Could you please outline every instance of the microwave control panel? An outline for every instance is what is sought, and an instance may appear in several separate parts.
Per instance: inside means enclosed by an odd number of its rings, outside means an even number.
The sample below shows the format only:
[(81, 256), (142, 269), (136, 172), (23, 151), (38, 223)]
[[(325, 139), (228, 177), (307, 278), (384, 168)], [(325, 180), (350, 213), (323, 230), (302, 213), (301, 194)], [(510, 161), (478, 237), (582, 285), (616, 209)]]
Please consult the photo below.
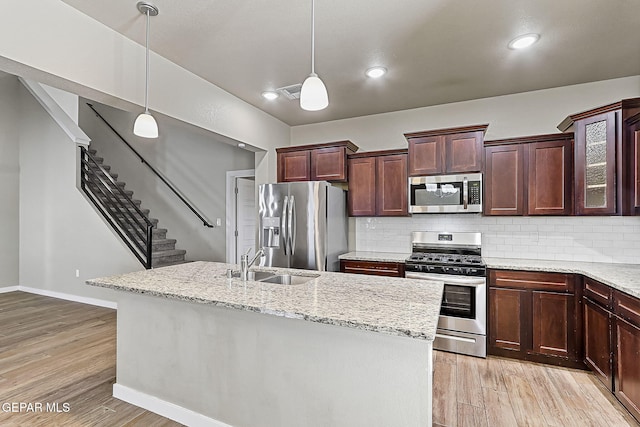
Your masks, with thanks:
[(469, 185), (468, 189), (469, 193), (469, 198), (468, 203), (471, 204), (476, 205), (480, 205), (481, 203), (481, 196), (480, 181), (469, 181)]

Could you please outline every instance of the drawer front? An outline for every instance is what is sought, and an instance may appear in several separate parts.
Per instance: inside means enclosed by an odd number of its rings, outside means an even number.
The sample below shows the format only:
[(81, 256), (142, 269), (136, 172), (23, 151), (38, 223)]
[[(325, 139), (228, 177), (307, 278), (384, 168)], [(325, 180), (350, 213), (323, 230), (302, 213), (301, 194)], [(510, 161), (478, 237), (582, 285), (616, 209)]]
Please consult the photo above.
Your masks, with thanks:
[(495, 287), (521, 289), (542, 290), (555, 292), (574, 293), (574, 287), (575, 279), (573, 274), (557, 273), (522, 271), (500, 270), (490, 270), (490, 285)]
[(640, 299), (634, 297), (616, 290), (615, 289), (613, 294), (614, 308), (614, 314), (626, 320), (630, 323), (637, 327), (640, 327)]
[(584, 286), (583, 295), (599, 305), (610, 310), (612, 309), (613, 305), (613, 297), (612, 288), (606, 285), (586, 277), (584, 277)]
[(356, 261), (342, 260), (340, 262), (341, 272), (348, 273), (374, 275), (396, 277), (404, 277), (404, 263), (385, 262), (363, 261)]

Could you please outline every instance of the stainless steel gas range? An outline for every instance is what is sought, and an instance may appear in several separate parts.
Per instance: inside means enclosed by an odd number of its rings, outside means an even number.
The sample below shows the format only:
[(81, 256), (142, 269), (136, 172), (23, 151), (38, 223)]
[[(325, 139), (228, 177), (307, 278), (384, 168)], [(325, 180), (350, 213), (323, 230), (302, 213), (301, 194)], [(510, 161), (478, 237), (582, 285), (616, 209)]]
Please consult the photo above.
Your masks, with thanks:
[(412, 232), (412, 255), (406, 259), (405, 278), (441, 280), (445, 283), (441, 309), (436, 336), (434, 343), (434, 349), (475, 356), (486, 357), (486, 326), (487, 322), (486, 305), (487, 296), (486, 267), (481, 257), (481, 233), (459, 232)]

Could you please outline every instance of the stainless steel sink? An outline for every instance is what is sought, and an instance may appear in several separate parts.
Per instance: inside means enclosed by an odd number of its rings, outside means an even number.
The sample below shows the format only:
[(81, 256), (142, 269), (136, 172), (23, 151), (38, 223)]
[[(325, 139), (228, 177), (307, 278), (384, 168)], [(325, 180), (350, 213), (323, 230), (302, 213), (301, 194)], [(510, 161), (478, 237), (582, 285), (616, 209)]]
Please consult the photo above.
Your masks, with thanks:
[(267, 278), (272, 277), (276, 274), (273, 272), (253, 271), (249, 271), (249, 272), (248, 280), (261, 281)]
[(267, 283), (271, 283), (289, 285), (294, 285), (303, 284), (320, 276), (317, 275), (298, 276), (287, 274), (280, 275), (273, 275), (270, 277), (259, 279), (259, 281)]
[[(303, 284), (320, 276), (318, 275), (307, 275), (301, 276), (286, 274), (276, 274), (275, 272), (263, 271), (248, 271), (248, 280), (270, 283), (289, 285), (294, 285)], [(241, 276), (240, 271), (231, 270), (227, 270), (227, 278), (240, 278)]]

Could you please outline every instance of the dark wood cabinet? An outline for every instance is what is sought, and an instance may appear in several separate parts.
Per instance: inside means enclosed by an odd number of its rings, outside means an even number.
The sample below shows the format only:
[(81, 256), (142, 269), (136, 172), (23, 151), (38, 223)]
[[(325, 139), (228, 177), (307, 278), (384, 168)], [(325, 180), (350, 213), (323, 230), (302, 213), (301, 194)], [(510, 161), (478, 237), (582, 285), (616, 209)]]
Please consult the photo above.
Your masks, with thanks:
[(584, 361), (586, 365), (611, 392), (613, 388), (613, 374), (612, 359), (613, 355), (612, 342), (612, 313), (595, 302), (585, 296), (584, 295)]
[(377, 165), (377, 181), (376, 185), (377, 213), (378, 216), (406, 216), (408, 212), (407, 188), (408, 184), (407, 167), (407, 158), (406, 154), (397, 154), (395, 155), (381, 156), (376, 159)]
[(510, 351), (519, 352), (523, 351), (526, 346), (528, 325), (526, 321), (531, 315), (528, 302), (528, 296), (525, 290), (517, 289), (508, 289), (489, 287), (489, 303), (490, 307), (489, 314), (489, 345), (495, 349), (502, 349)]
[(348, 159), (349, 170), (348, 177), (349, 184), (348, 199), (348, 212), (350, 216), (376, 216), (376, 201), (377, 197), (376, 190), (376, 157), (359, 157)]
[(311, 178), (310, 150), (299, 150), (297, 151), (278, 153), (278, 182), (309, 181)]
[(488, 125), (473, 126), (426, 131), (404, 134), (408, 142), (408, 176), (418, 176), (475, 172), (483, 171), (483, 160), (482, 151), (484, 135)]
[(500, 145), (485, 147), (485, 163), (486, 167), (484, 185), (485, 190), (484, 205), (484, 215), (524, 215), (524, 151), (522, 145)]
[(573, 133), (530, 136), (485, 142), (485, 186), (484, 215), (568, 215), (572, 214)]
[(345, 182), (347, 178), (347, 155), (356, 152), (358, 147), (349, 141), (339, 141), (335, 142), (305, 146), (285, 147), (276, 149), (277, 155), (277, 182), (312, 181), (323, 180), (335, 182)]
[(575, 214), (580, 215), (638, 215), (640, 211), (636, 206), (636, 185), (633, 180), (637, 178), (637, 167), (635, 162), (637, 151), (634, 142), (636, 135), (634, 130), (640, 113), (640, 97), (624, 100), (567, 117), (558, 127), (562, 131), (573, 129), (575, 133), (574, 156)]
[(633, 414), (636, 419), (640, 420), (640, 370), (639, 366), (640, 356), (640, 329), (639, 325), (629, 322), (618, 317), (615, 318), (615, 334), (616, 340), (614, 360), (615, 360), (615, 381), (614, 392), (616, 396), (625, 407)]
[(340, 271), (344, 273), (349, 273), (381, 276), (394, 277), (404, 277), (404, 263), (398, 262), (367, 261), (353, 260), (340, 260)]
[(488, 354), (575, 367), (583, 365), (580, 356), (581, 315), (576, 298), (575, 277), (571, 274), (523, 271), (489, 270), (489, 331)]
[(584, 310), (584, 363), (596, 376), (618, 399), (636, 419), (640, 420), (640, 370), (637, 365), (640, 358), (640, 299), (622, 292), (589, 278), (585, 277), (583, 290)]
[(575, 332), (576, 324), (575, 295), (540, 291), (532, 291), (533, 312), (532, 319), (533, 343), (531, 352), (536, 354), (562, 357), (567, 359), (574, 360), (576, 355), (576, 337)]
[(475, 130), (445, 135), (445, 172), (453, 174), (458, 173), (477, 172), (481, 172), (483, 168), (483, 158), (482, 153), (484, 134), (487, 126), (483, 126), (482, 130)]
[(551, 140), (541, 141), (527, 144), (527, 190), (528, 194), (527, 201), (527, 215), (570, 215), (572, 211), (572, 201), (573, 187), (572, 183), (573, 169), (573, 138), (571, 134), (565, 135), (550, 135)]
[(623, 189), (626, 193), (626, 197), (623, 198), (623, 213), (636, 215), (640, 215), (640, 112), (625, 121), (625, 139), (630, 142), (629, 149), (629, 155), (622, 160), (626, 162), (624, 169), (630, 171), (625, 176), (625, 182), (622, 183)]
[(407, 170), (407, 157), (406, 150), (389, 150), (351, 155), (348, 160), (349, 172), (348, 212), (350, 216), (408, 216), (407, 187), (408, 183)]
[(615, 316), (614, 323), (615, 328), (614, 335), (614, 392), (619, 401), (640, 421), (640, 371), (639, 367), (640, 355), (640, 299), (634, 297), (614, 289), (613, 293), (614, 311)]

